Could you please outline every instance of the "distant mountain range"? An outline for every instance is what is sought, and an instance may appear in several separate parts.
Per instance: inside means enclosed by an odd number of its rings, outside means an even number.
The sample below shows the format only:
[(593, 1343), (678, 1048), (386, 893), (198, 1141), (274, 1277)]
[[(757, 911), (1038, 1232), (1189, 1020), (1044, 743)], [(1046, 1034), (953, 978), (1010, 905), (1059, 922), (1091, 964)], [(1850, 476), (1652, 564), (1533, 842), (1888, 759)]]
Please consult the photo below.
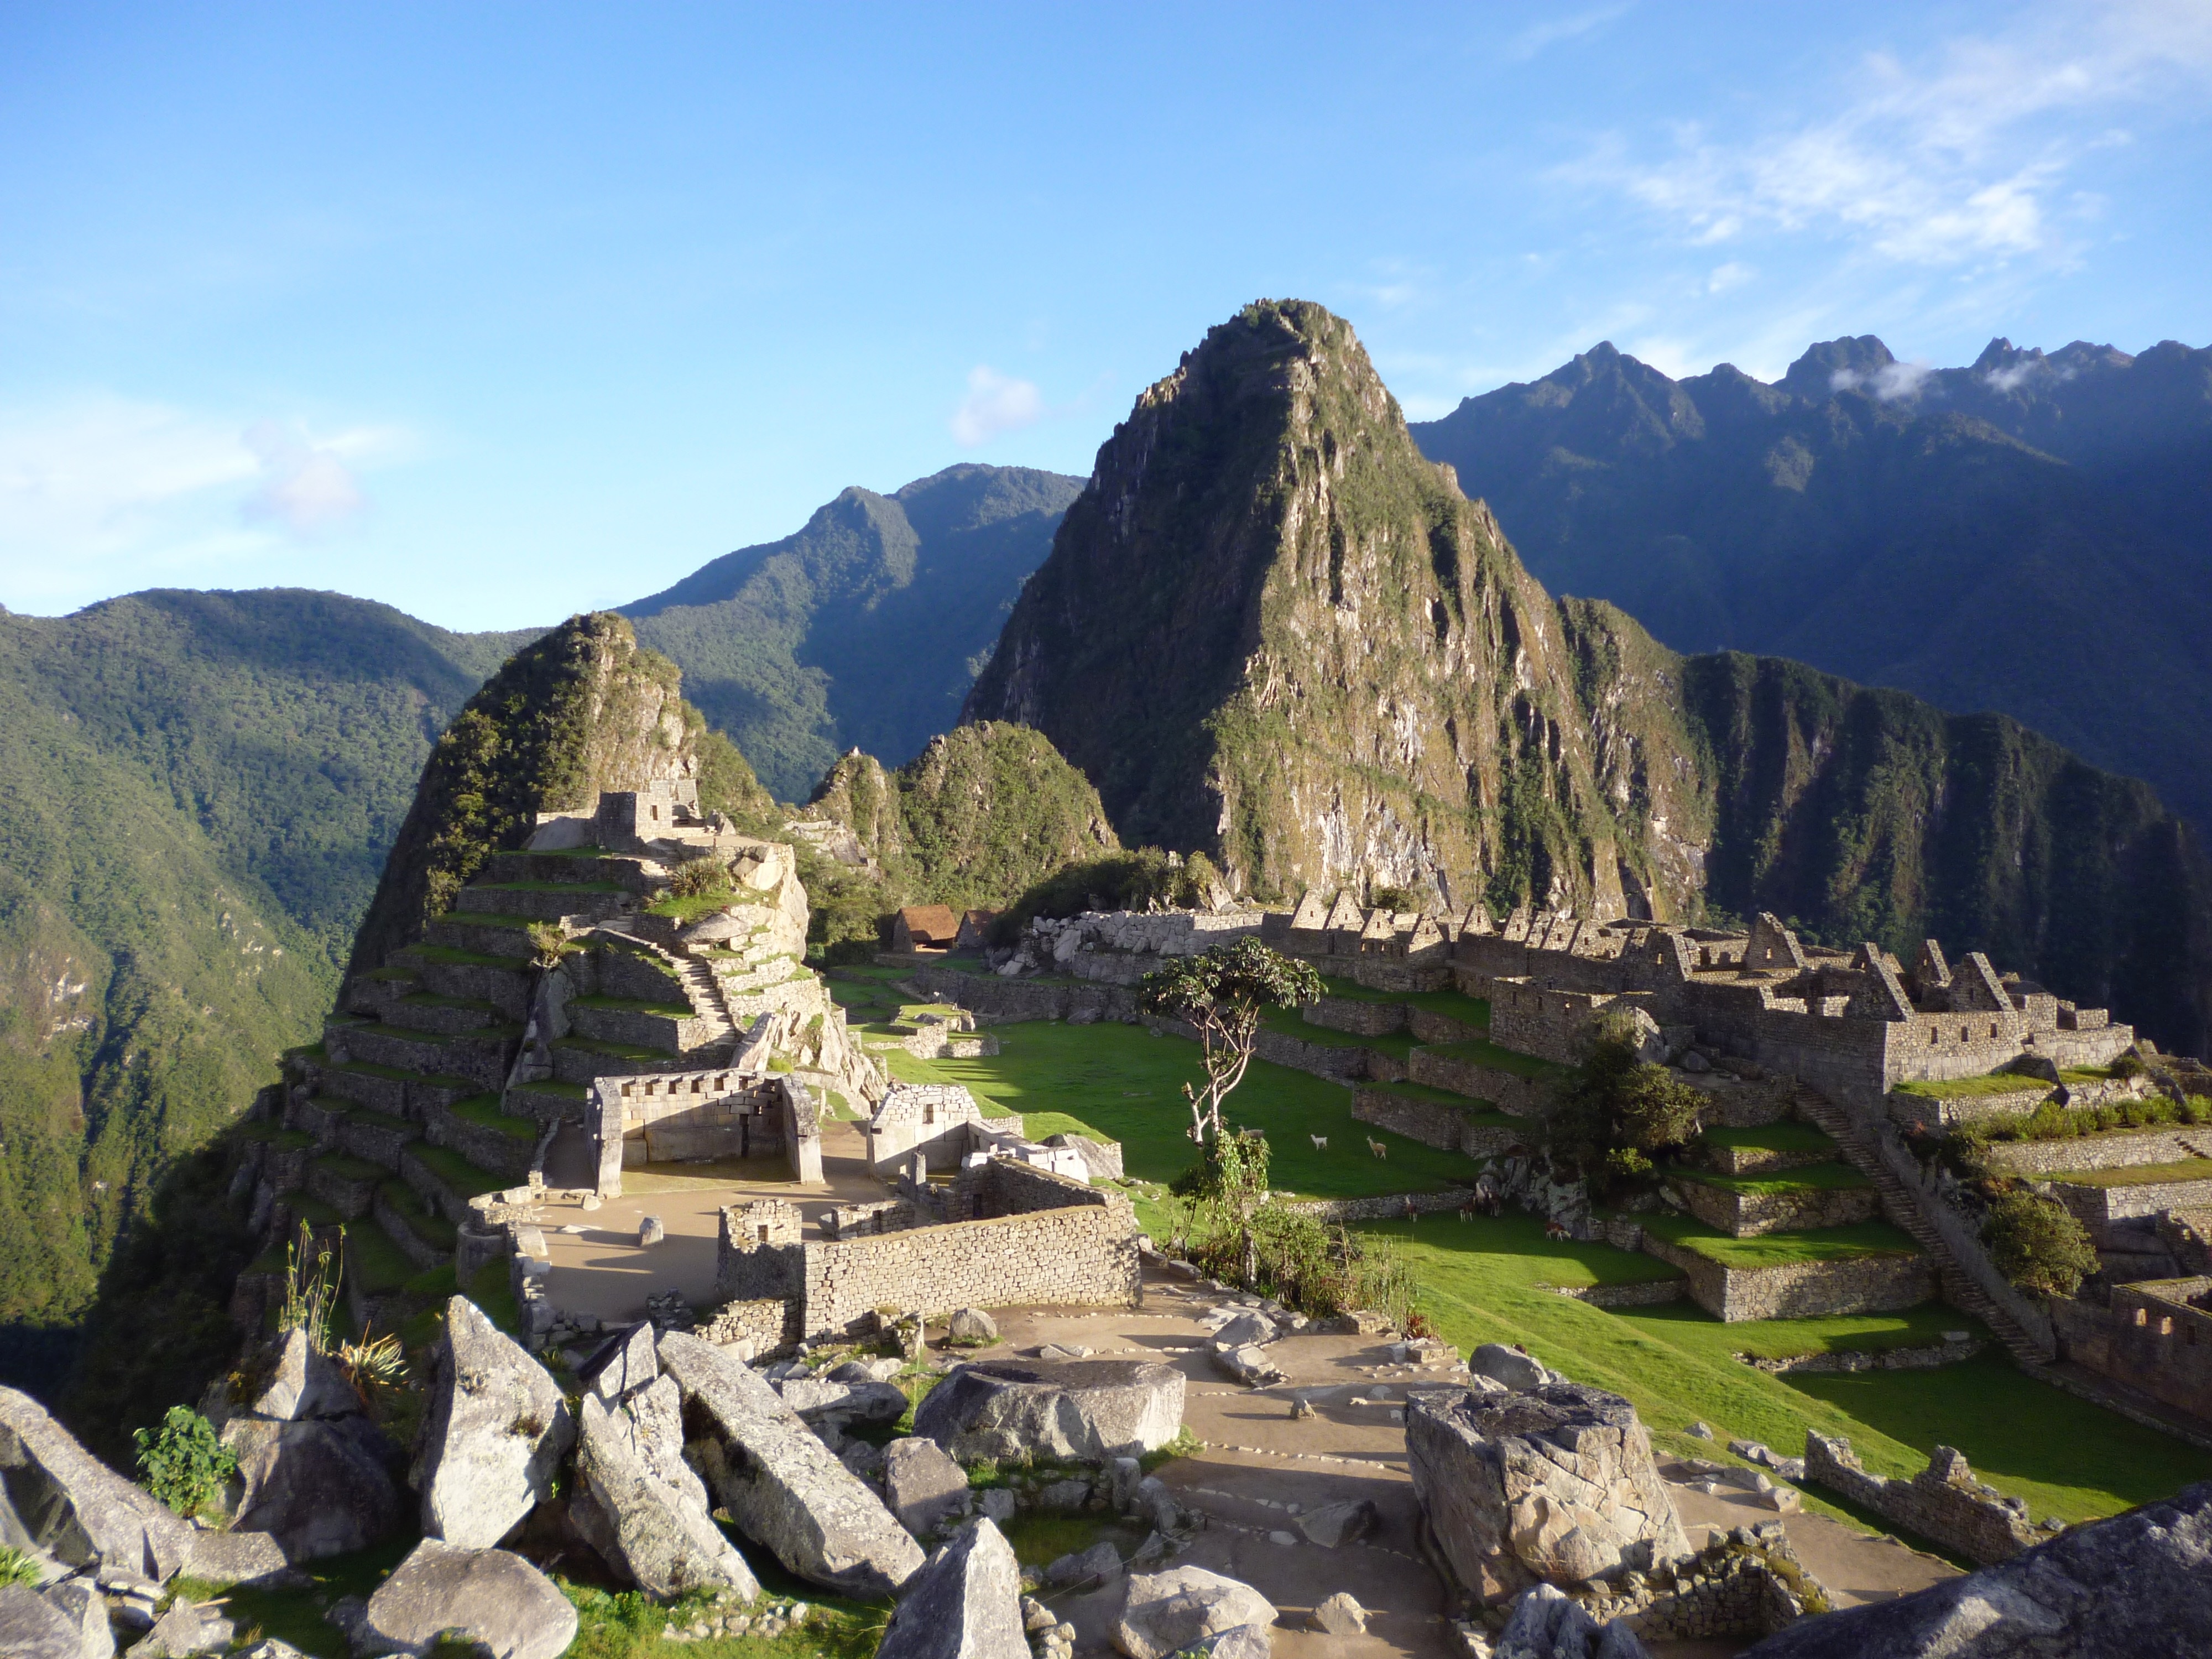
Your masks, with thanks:
[(1486, 501), (1531, 571), (1553, 590), (1613, 601), (1679, 651), (1749, 650), (1791, 657), (1858, 681), (1911, 690), (1951, 711), (2007, 713), (2105, 768), (2145, 779), (2202, 830), (2212, 830), (2212, 678), (2203, 665), (2212, 631), (2212, 351), (2166, 342), (2137, 356), (2079, 342), (2050, 356), (1994, 340), (1971, 368), (1928, 371), (1897, 362), (1879, 339), (1866, 336), (1815, 344), (1773, 386), (1725, 366), (1679, 382), (1603, 343), (1542, 379), (1468, 398), (1450, 416), (1410, 428), (1425, 454), (1453, 466), (1466, 493)]

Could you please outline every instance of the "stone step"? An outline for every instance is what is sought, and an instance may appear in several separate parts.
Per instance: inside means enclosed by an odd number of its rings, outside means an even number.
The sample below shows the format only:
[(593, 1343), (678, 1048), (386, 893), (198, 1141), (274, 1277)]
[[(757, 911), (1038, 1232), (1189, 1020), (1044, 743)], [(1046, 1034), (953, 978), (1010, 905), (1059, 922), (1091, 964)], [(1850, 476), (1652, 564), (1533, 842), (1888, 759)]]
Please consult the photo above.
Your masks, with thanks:
[(702, 1056), (676, 1056), (662, 1051), (645, 1050), (574, 1037), (557, 1039), (550, 1045), (556, 1081), (588, 1086), (596, 1078), (611, 1075), (628, 1075), (684, 1069), (691, 1066), (708, 1066), (717, 1062)]
[(454, 917), (458, 920), (488, 915), (549, 922), (568, 919), (595, 921), (626, 914), (635, 907), (636, 896), (609, 884), (579, 884), (475, 883), (461, 890), (455, 897)]
[(664, 868), (656, 861), (635, 854), (581, 848), (574, 852), (535, 853), (524, 850), (495, 852), (489, 855), (478, 873), (480, 881), (502, 884), (520, 884), (609, 886), (641, 896), (666, 884)]
[(422, 1135), (419, 1124), (373, 1109), (356, 1107), (345, 1112), (337, 1123), (337, 1146), (346, 1154), (396, 1172), (401, 1153), (407, 1145)]
[(308, 1164), (306, 1189), (348, 1221), (366, 1214), (373, 1204), (376, 1187), (391, 1173), (380, 1166), (341, 1152), (329, 1152)]
[(394, 1179), (379, 1186), (373, 1209), (374, 1218), (387, 1236), (416, 1265), (427, 1272), (453, 1261), (456, 1233), (454, 1224), (432, 1209), (422, 1196), (403, 1181)]
[(541, 1127), (535, 1119), (504, 1114), (495, 1097), (482, 1095), (433, 1109), (424, 1116), (425, 1138), (434, 1146), (458, 1152), (475, 1167), (499, 1178), (502, 1186), (520, 1184), (527, 1180)]
[(362, 1025), (346, 1031), (343, 1036), (346, 1063), (364, 1062), (399, 1071), (471, 1079), (481, 1089), (501, 1089), (520, 1037), (520, 1028), (505, 1025), (458, 1036), (407, 1030), (386, 1025)]
[(361, 1014), (373, 1018), (380, 1017), (382, 1011), (394, 1001), (420, 988), (414, 969), (403, 964), (384, 967), (359, 975), (347, 983), (344, 1012)]
[(411, 1145), (403, 1155), (398, 1173), (402, 1180), (436, 1212), (457, 1227), (470, 1220), (469, 1198), (501, 1191), (514, 1184), (503, 1177), (472, 1165), (460, 1152), (423, 1141)]
[(336, 1100), (343, 1100), (393, 1116), (418, 1121), (428, 1104), (444, 1103), (481, 1091), (482, 1085), (471, 1079), (438, 1073), (425, 1074), (367, 1063), (325, 1066), (320, 1071), (319, 1093)]
[(433, 920), (426, 927), (426, 945), (475, 956), (527, 959), (535, 952), (527, 935), (526, 919), (483, 914), (465, 915), (455, 911)]
[(400, 953), (424, 992), (453, 999), (489, 1002), (510, 1020), (519, 1022), (526, 1018), (535, 970), (527, 961), (510, 955), (492, 955), (433, 945), (417, 945)]
[(672, 1057), (702, 1047), (730, 1031), (729, 1021), (716, 1010), (708, 1017), (700, 1014), (696, 994), (690, 1007), (678, 1011), (678, 1006), (607, 997), (578, 997), (567, 1003), (565, 1012), (574, 1034), (585, 1040), (638, 1048), (662, 1050)]
[(488, 1000), (418, 992), (394, 1000), (385, 1007), (381, 1023), (398, 1029), (441, 1035), (459, 1035), (511, 1023), (500, 1009)]

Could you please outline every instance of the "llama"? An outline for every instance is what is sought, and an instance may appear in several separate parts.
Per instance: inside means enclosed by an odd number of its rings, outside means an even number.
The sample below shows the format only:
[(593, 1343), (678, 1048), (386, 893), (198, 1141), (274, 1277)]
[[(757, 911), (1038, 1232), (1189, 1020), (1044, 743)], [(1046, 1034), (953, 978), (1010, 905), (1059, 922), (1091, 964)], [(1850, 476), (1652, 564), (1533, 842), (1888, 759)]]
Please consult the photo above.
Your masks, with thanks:
[(1310, 1139), (1316, 1152), (1327, 1152), (1329, 1143), (1328, 1137), (1322, 1135), (1310, 1134)]
[(1367, 1145), (1373, 1157), (1378, 1159), (1387, 1161), (1388, 1156), (1388, 1148), (1386, 1145), (1368, 1136)]

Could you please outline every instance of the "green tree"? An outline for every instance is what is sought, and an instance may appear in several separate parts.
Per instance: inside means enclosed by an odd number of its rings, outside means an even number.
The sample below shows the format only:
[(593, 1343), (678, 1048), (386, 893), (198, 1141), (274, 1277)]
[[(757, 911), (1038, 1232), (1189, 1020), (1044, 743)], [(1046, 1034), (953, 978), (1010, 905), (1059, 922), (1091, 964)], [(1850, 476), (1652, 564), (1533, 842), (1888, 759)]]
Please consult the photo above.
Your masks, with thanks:
[(1991, 1204), (1981, 1232), (1994, 1264), (2016, 1288), (2044, 1297), (2071, 1297), (2086, 1278), (2098, 1271), (2100, 1263), (2088, 1235), (2079, 1221), (2060, 1205), (2021, 1190), (2002, 1193)]
[(1264, 1008), (1296, 1006), (1317, 1000), (1325, 994), (1321, 976), (1310, 964), (1286, 957), (1250, 935), (1195, 956), (1177, 958), (1145, 978), (1139, 988), (1139, 1006), (1147, 1012), (1183, 1021), (1195, 1027), (1200, 1036), (1205, 1075), (1204, 1088), (1183, 1087), (1193, 1113), (1190, 1139), (1202, 1146), (1221, 1135), (1221, 1103), (1242, 1081), (1249, 1067)]
[(1653, 1156), (1687, 1145), (1697, 1137), (1702, 1095), (1662, 1066), (1640, 1060), (1634, 1016), (1623, 1012), (1602, 1015), (1589, 1039), (1585, 1057), (1571, 1079), (1558, 1092), (1546, 1130), (1553, 1154), (1602, 1188), (1650, 1173)]

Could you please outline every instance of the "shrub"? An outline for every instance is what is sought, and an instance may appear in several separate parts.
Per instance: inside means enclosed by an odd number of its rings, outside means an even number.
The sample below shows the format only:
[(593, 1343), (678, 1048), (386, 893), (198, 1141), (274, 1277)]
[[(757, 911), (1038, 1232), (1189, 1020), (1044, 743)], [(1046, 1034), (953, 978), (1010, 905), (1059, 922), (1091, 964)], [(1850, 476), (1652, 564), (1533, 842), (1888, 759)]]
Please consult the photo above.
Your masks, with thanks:
[(27, 1554), (11, 1547), (0, 1547), (0, 1588), (18, 1583), (35, 1587), (40, 1583), (41, 1575), (39, 1565)]
[(710, 856), (701, 856), (679, 862), (672, 872), (668, 883), (671, 894), (678, 898), (695, 898), (727, 888), (730, 884), (729, 872), (726, 866)]
[(2136, 1053), (2127, 1052), (2118, 1056), (2109, 1067), (2109, 1076), (2115, 1079), (2125, 1079), (2141, 1077), (2148, 1073), (2148, 1068), (2142, 1058)]
[(1372, 888), (1370, 894), (1371, 906), (1397, 913), (1414, 912), (1421, 908), (1421, 898), (1413, 889), (1396, 885), (1383, 885)]
[(526, 926), (526, 935), (532, 947), (534, 966), (548, 970), (558, 967), (566, 957), (580, 953), (585, 947), (568, 937), (558, 923), (534, 921)]
[(2018, 1190), (2000, 1194), (1991, 1201), (1981, 1233), (1995, 1265), (2016, 1288), (2043, 1297), (2072, 1296), (2084, 1279), (2098, 1271), (2100, 1261), (2087, 1234), (2077, 1219), (2057, 1203)]
[(152, 1495), (185, 1518), (219, 1508), (225, 1484), (237, 1470), (237, 1455), (221, 1443), (211, 1422), (187, 1407), (171, 1407), (158, 1430), (140, 1429), (134, 1434), (140, 1468)]
[[(1654, 1156), (1688, 1145), (1698, 1135), (1702, 1095), (1662, 1067), (1638, 1057), (1638, 1032), (1630, 1015), (1608, 1015), (1600, 1020), (1582, 1066), (1558, 1094), (1545, 1131), (1553, 1157), (1609, 1190), (1618, 1181), (1651, 1170)], [(1615, 1160), (1615, 1153), (1633, 1153), (1636, 1158)]]

